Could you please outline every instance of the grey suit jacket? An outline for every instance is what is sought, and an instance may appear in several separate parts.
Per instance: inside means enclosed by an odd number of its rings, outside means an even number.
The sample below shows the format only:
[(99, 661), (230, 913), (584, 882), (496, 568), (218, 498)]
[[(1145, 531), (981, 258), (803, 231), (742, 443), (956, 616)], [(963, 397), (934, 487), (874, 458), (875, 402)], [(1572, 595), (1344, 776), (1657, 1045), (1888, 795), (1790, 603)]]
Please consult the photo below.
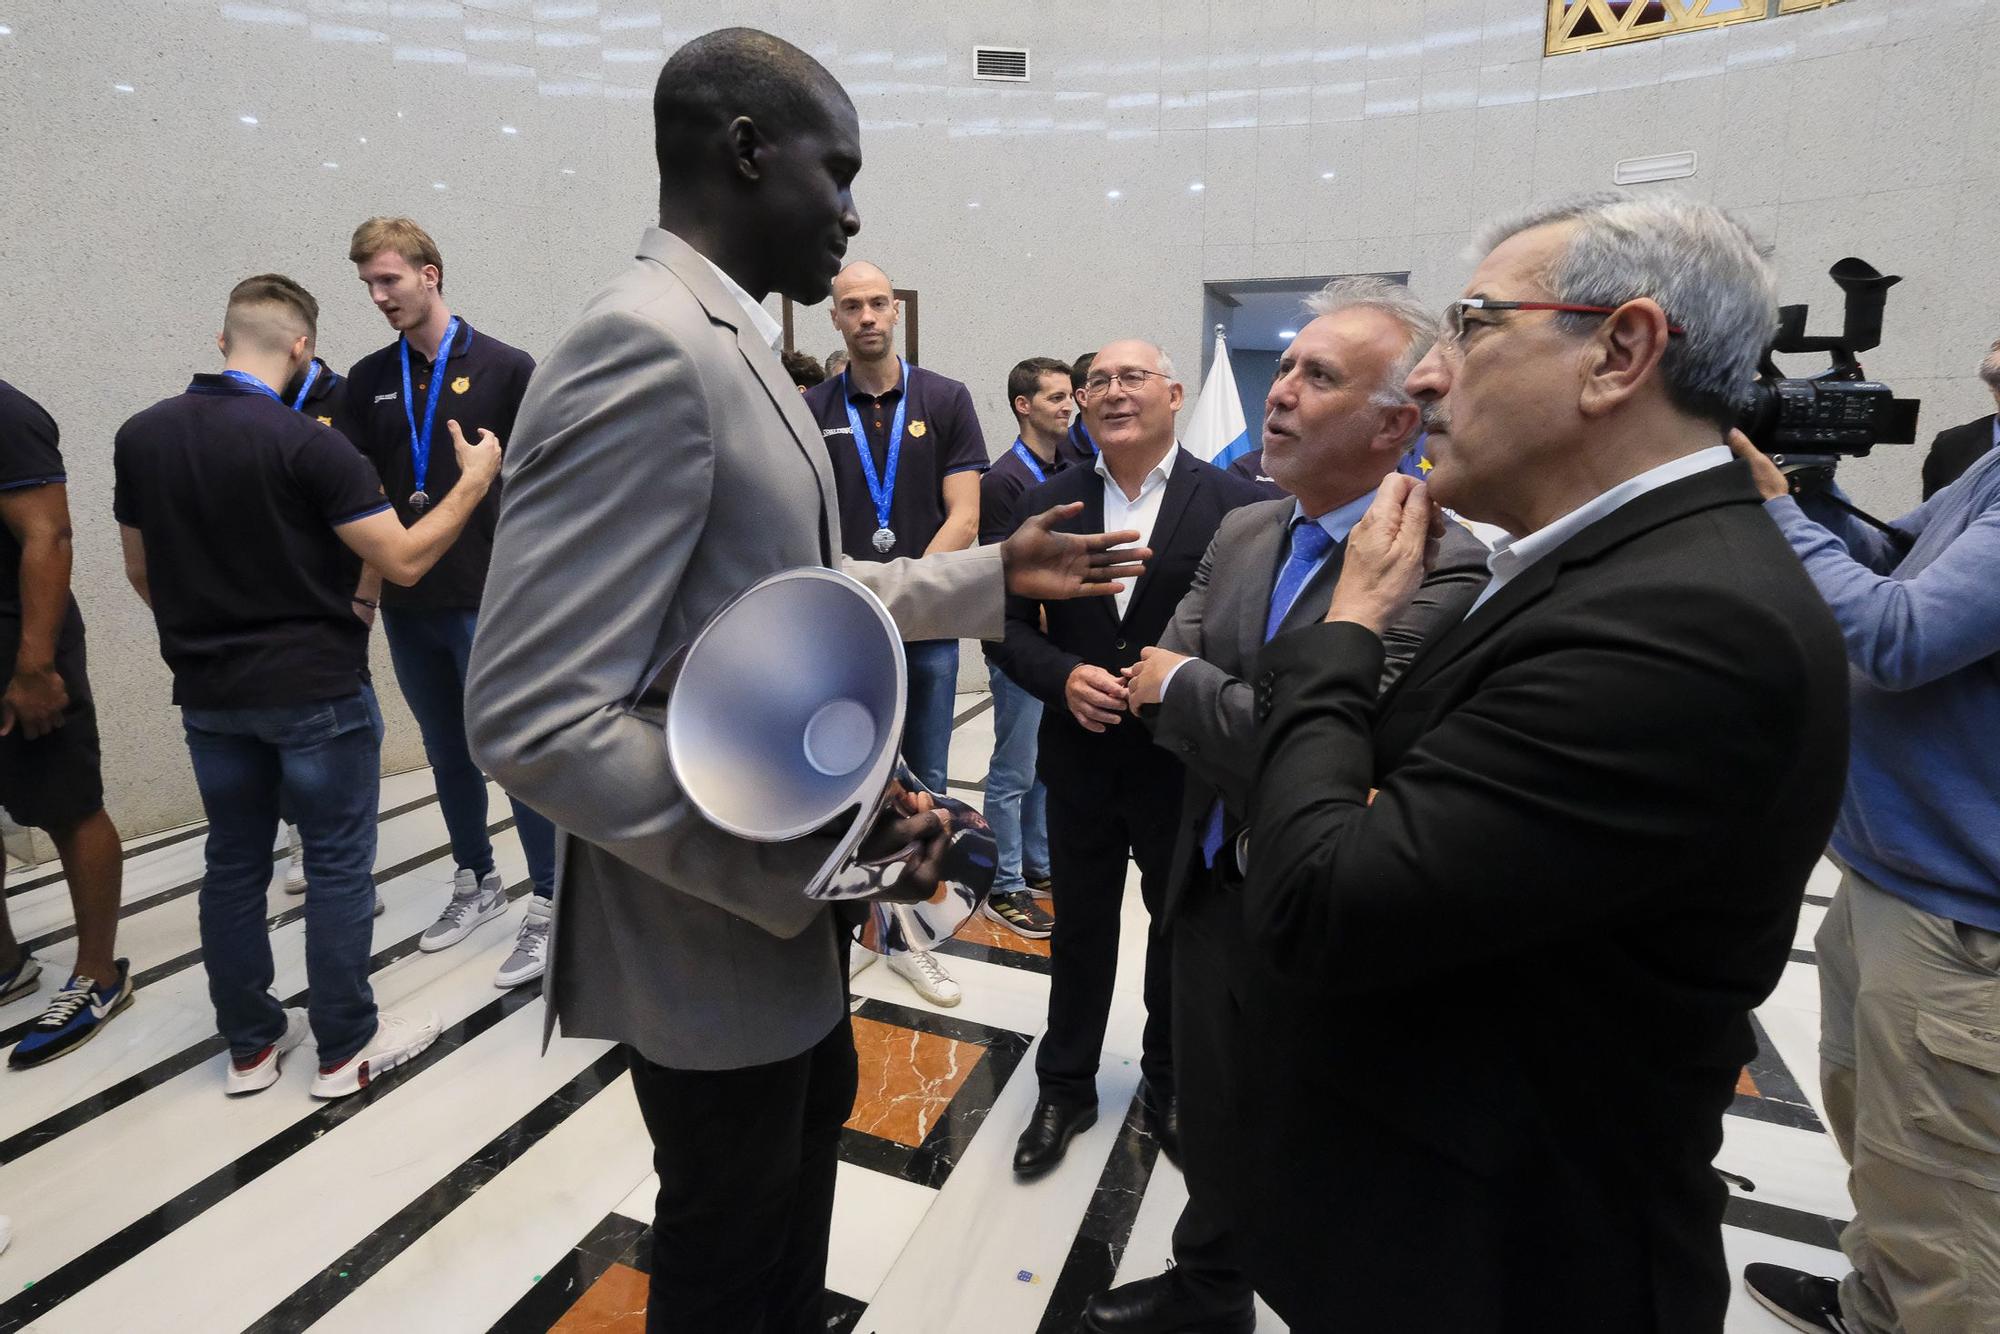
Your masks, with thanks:
[[(673, 234), (649, 228), (635, 263), (596, 294), (534, 373), (509, 444), (502, 507), (467, 685), (467, 727), (474, 757), (506, 790), (557, 824), (559, 879), (545, 993), (566, 1034), (628, 1042), (654, 1063), (682, 1069), (730, 1069), (781, 1060), (812, 1047), (841, 1019), (846, 995), (832, 913), (801, 892), (833, 841), (817, 836), (779, 845), (744, 842), (703, 821), (677, 787), (658, 720), (632, 704), (653, 673), (739, 591), (778, 570), (825, 563), (841, 549), (833, 480), (819, 433), (784, 369), (704, 259)], [(1004, 581), (997, 546), (923, 559), (838, 565), (880, 595), (906, 640), (1001, 635)]]
[[(1232, 820), (1242, 820), (1255, 776), (1257, 741), (1251, 686), (1241, 678), (1262, 650), (1270, 600), (1287, 541), (1295, 501), (1288, 497), (1243, 507), (1225, 517), (1160, 642), (1162, 648), (1194, 658), (1179, 669), (1152, 720), (1155, 742), (1175, 753), (1187, 767), (1180, 827), (1166, 901), (1167, 916), (1177, 906), (1203, 827), (1218, 796)], [(1425, 641), (1462, 619), (1488, 580), (1487, 548), (1457, 523), (1448, 523), (1435, 566), (1406, 610), (1382, 636), (1387, 650), (1381, 683), (1383, 691), (1407, 668)], [(1278, 629), (1280, 634), (1323, 620), (1342, 566), (1345, 543), (1334, 550), (1295, 600)]]

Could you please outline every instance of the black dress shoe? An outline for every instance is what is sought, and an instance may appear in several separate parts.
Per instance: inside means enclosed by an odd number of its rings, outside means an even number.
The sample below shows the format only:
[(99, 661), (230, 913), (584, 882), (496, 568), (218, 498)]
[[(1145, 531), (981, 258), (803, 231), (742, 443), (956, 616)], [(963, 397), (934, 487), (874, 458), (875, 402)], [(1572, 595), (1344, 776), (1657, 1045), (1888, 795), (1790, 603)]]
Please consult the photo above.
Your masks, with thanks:
[(1083, 1312), (1083, 1327), (1094, 1334), (1252, 1334), (1256, 1323), (1255, 1306), (1246, 1301), (1238, 1311), (1219, 1312), (1191, 1297), (1180, 1285), (1172, 1269), (1166, 1273), (1113, 1288), (1091, 1297)]
[(1018, 1177), (1029, 1178), (1038, 1176), (1056, 1166), (1062, 1159), (1072, 1138), (1095, 1124), (1098, 1115), (1096, 1106), (1069, 1106), (1040, 1099), (1032, 1112), (1028, 1125), (1018, 1141), (1013, 1161), (1013, 1170)]
[(1162, 1098), (1154, 1086), (1149, 1083), (1141, 1087), (1140, 1098), (1148, 1128), (1160, 1145), (1163, 1153), (1176, 1168), (1184, 1168), (1179, 1129), (1179, 1104), (1177, 1094), (1167, 1094)]

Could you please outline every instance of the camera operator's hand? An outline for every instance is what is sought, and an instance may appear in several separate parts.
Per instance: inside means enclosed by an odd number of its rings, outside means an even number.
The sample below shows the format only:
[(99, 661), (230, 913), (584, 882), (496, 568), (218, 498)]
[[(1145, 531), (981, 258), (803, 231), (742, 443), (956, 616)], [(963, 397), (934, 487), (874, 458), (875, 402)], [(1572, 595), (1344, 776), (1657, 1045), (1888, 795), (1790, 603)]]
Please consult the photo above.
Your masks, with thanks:
[(1728, 432), (1727, 445), (1735, 455), (1749, 464), (1753, 481), (1764, 500), (1768, 501), (1790, 494), (1790, 486), (1784, 474), (1770, 456), (1757, 449), (1742, 430), (1733, 428)]

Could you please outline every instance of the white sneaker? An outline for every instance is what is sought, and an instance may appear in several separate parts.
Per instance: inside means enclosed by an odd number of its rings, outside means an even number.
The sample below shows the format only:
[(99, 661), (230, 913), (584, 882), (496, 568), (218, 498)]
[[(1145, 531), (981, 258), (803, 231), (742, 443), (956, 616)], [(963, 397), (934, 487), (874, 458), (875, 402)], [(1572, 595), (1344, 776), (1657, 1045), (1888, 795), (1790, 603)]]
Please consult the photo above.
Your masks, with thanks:
[(495, 986), (506, 990), (533, 981), (544, 976), (552, 912), (549, 900), (532, 895), (519, 931), (514, 950), (496, 973)]
[(307, 890), (307, 884), (300, 836), (296, 825), (286, 824), (284, 827), (288, 850), (283, 883), (284, 892), (291, 895), (301, 895)]
[(962, 1000), (962, 989), (945, 971), (935, 955), (927, 951), (913, 951), (889, 955), (889, 968), (905, 980), (917, 993), (933, 1005), (945, 1008), (956, 1007)]
[(343, 1097), (359, 1091), (376, 1079), (418, 1056), (438, 1038), (440, 1030), (437, 1014), (433, 1010), (419, 1020), (383, 1012), (378, 1015), (378, 1028), (373, 1038), (359, 1051), (336, 1067), (319, 1069), (311, 1087), (312, 1096), (324, 1099)]
[(488, 874), (484, 879), (476, 880), (471, 869), (461, 868), (455, 872), (453, 897), (440, 916), (421, 936), (418, 947), (425, 952), (441, 951), (463, 941), (480, 925), (505, 914), (508, 905), (504, 887), (497, 871)]
[(274, 1084), (280, 1077), (284, 1057), (302, 1043), (310, 1031), (305, 1009), (293, 1008), (285, 1011), (287, 1025), (285, 1033), (274, 1043), (266, 1047), (246, 1065), (232, 1059), (226, 1071), (225, 1094), (235, 1096), (258, 1092)]
[(866, 949), (858, 945), (851, 946), (848, 967), (848, 976), (850, 981), (878, 961), (881, 956), (871, 950)]

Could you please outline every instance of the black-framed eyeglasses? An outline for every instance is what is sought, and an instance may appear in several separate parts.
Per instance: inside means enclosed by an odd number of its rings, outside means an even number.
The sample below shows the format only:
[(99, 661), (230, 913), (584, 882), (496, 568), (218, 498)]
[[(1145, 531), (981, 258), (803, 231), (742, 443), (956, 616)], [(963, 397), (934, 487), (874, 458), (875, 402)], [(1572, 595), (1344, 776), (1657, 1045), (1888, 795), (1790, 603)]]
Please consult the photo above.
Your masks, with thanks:
[[(1447, 304), (1443, 321), (1443, 336), (1454, 342), (1462, 341), (1465, 327), (1464, 310), (1498, 311), (1547, 311), (1578, 314), (1610, 315), (1620, 307), (1559, 302), (1493, 300), (1495, 299), (1474, 297), (1457, 299)], [(1670, 335), (1678, 336), (1686, 333), (1682, 326), (1670, 324), (1667, 329)]]
[(1158, 378), (1171, 381), (1173, 377), (1160, 372), (1133, 368), (1120, 371), (1115, 375), (1090, 374), (1083, 383), (1085, 391), (1092, 394), (1104, 392), (1115, 381), (1128, 392), (1136, 392), (1143, 388), (1148, 378)]

